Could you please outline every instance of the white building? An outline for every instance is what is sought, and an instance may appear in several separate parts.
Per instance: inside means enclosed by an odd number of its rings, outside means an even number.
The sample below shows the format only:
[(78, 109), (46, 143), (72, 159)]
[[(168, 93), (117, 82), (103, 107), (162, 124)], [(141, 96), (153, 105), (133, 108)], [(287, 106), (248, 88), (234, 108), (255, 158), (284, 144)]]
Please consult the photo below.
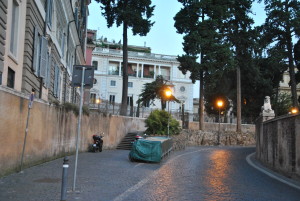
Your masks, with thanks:
[[(133, 101), (133, 105), (137, 106), (138, 97), (142, 90), (145, 83), (154, 82), (156, 75), (161, 75), (173, 85), (173, 95), (178, 99), (185, 104), (185, 112), (193, 114), (193, 85), (190, 79), (189, 80), (190, 73), (184, 74), (178, 69), (179, 63), (176, 59), (176, 56), (165, 55), (150, 53), (146, 53), (145, 51), (128, 51), (128, 73), (129, 77), (128, 82), (128, 102)], [(92, 63), (97, 69), (95, 72), (95, 78), (97, 82), (91, 90), (91, 100), (100, 99), (110, 102), (121, 103), (122, 93), (122, 70), (123, 52), (119, 49), (111, 49), (98, 47), (94, 49), (92, 57)], [(181, 107), (181, 103), (170, 102), (169, 108), (171, 113), (179, 112)], [(160, 109), (161, 105), (160, 100), (156, 100), (154, 105), (148, 105), (142, 108), (143, 110), (150, 111), (157, 108)], [(144, 48), (142, 47), (135, 47), (141, 50)]]

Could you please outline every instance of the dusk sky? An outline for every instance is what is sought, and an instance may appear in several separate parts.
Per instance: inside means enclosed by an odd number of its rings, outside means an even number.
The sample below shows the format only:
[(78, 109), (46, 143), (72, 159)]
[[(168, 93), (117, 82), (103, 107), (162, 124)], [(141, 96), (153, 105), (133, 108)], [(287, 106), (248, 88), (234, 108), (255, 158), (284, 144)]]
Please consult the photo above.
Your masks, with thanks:
[[(183, 35), (177, 34), (174, 26), (174, 22), (173, 18), (180, 9), (182, 4), (176, 0), (152, 0), (153, 5), (155, 5), (154, 15), (151, 18), (155, 23), (151, 29), (147, 36), (141, 37), (137, 35), (133, 37), (131, 30), (128, 30), (128, 45), (145, 46), (150, 47), (153, 53), (169, 55), (181, 55), (184, 53), (182, 49)], [(105, 37), (110, 41), (114, 40), (117, 42), (122, 40), (122, 26), (118, 27), (114, 26), (108, 30), (106, 21), (101, 14), (100, 4), (93, 1), (89, 6), (88, 30), (89, 29), (97, 30), (97, 38), (100, 38), (101, 36)], [(259, 4), (255, 3), (253, 7), (253, 17), (255, 21), (255, 25), (259, 25), (263, 23), (265, 18), (265, 14), (263, 4)], [(199, 97), (199, 85), (197, 82), (194, 87), (194, 96), (195, 98)]]

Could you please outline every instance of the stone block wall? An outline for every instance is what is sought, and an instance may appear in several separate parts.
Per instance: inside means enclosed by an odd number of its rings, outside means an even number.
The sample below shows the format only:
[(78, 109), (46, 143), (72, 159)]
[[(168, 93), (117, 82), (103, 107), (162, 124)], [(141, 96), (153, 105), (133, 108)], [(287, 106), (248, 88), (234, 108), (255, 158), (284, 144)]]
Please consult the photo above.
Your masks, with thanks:
[(259, 120), (257, 124), (256, 135), (257, 140), (256, 147), (256, 155), (257, 159), (270, 168), (275, 170), (288, 176), (300, 179), (300, 114), (296, 115), (289, 115), (280, 117), (263, 122)]

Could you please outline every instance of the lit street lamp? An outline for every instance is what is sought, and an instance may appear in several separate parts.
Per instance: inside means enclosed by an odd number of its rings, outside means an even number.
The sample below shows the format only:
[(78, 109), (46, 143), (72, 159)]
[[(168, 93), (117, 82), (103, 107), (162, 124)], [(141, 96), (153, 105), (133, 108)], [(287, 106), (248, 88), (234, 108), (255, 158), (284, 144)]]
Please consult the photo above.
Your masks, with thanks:
[(100, 113), (100, 107), (101, 99), (99, 97), (97, 100), (96, 98), (96, 103), (98, 106), (98, 110)]
[(169, 123), (170, 119), (169, 104), (170, 100), (169, 100), (172, 94), (172, 93), (171, 89), (167, 88), (165, 92), (166, 99), (168, 100), (168, 115), (169, 113), (168, 118), (168, 123), (167, 128), (168, 130), (167, 129), (168, 139), (169, 137)]
[(298, 108), (295, 107), (291, 109), (291, 113), (293, 114), (297, 114), (299, 112)]
[(218, 121), (219, 121), (218, 136), (218, 140), (217, 138), (218, 142), (218, 146), (220, 143), (220, 110), (223, 106), (224, 103), (223, 100), (218, 100), (217, 103), (217, 105), (219, 109), (219, 116)]

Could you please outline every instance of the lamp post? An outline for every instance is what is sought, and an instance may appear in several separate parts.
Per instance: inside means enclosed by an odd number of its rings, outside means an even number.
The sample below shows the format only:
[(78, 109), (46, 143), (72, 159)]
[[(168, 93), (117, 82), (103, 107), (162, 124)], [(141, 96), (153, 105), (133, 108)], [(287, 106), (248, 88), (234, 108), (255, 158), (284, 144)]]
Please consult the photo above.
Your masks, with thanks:
[(169, 105), (170, 99), (169, 101), (170, 96), (171, 98), (172, 92), (169, 88), (167, 90), (166, 88), (165, 94), (166, 98), (168, 101), (168, 115), (169, 113), (168, 118), (168, 123), (167, 127), (168, 131), (167, 129), (168, 139), (169, 137), (169, 124), (170, 118)]
[(220, 109), (222, 108), (223, 104), (224, 104), (222, 100), (218, 100), (217, 103), (217, 105), (219, 109), (219, 115), (218, 122), (219, 120), (218, 134), (218, 140), (217, 138), (218, 142), (218, 146), (220, 143)]

